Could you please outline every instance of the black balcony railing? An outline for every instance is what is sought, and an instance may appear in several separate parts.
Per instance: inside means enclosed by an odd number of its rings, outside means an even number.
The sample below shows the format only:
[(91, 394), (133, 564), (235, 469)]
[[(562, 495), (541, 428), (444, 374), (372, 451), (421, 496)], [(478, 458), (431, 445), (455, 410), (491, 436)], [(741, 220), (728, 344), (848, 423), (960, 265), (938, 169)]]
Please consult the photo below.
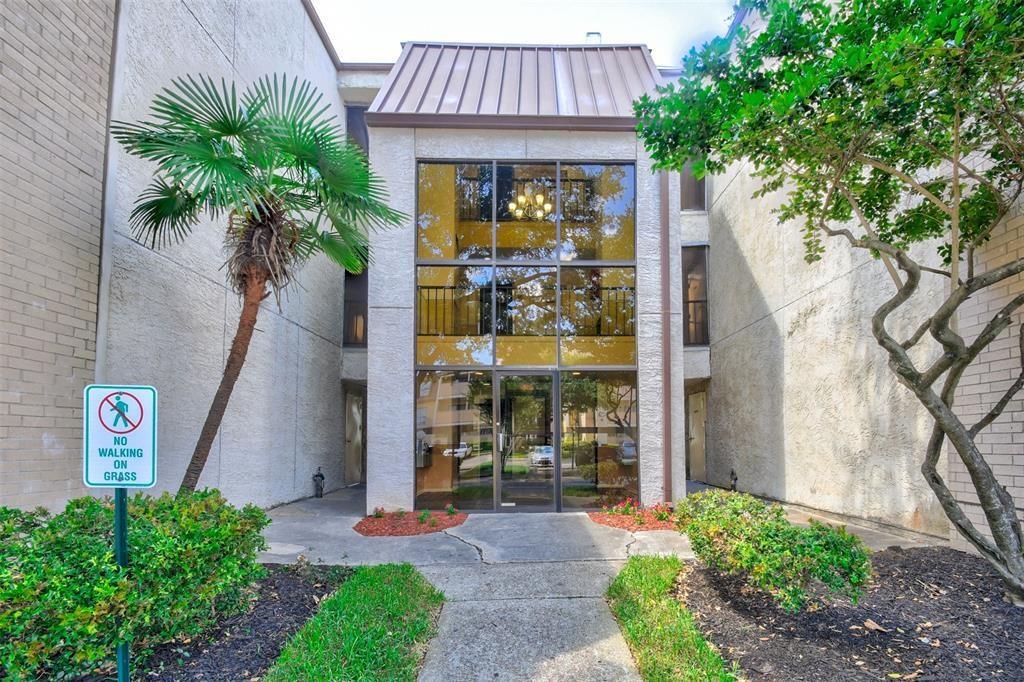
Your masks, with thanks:
[(689, 301), (685, 304), (684, 325), (684, 345), (709, 345), (708, 305), (706, 299), (697, 301)]
[(422, 335), (478, 336), (490, 333), (491, 326), (490, 299), (490, 287), (476, 289), (446, 286), (418, 286), (417, 334)]
[(634, 313), (635, 290), (631, 287), (605, 287), (597, 289), (590, 287), (566, 287), (562, 289), (563, 333), (578, 336), (635, 336)]
[[(635, 290), (631, 287), (563, 287), (561, 294), (563, 311), (562, 328), (564, 334), (578, 336), (635, 336)], [(419, 286), (418, 294), (417, 335), (481, 336), (490, 333), (491, 324), (490, 288), (471, 289), (446, 286)], [(543, 287), (538, 294), (534, 289), (528, 292), (517, 286), (497, 286), (495, 292), (497, 304), (496, 325), (497, 334), (505, 336), (520, 336), (537, 335), (537, 330), (546, 326), (550, 328), (550, 335), (554, 335), (554, 312), (555, 291), (553, 287)], [(540, 312), (527, 318), (520, 312), (530, 307), (540, 307)], [(550, 323), (544, 323), (545, 313)]]

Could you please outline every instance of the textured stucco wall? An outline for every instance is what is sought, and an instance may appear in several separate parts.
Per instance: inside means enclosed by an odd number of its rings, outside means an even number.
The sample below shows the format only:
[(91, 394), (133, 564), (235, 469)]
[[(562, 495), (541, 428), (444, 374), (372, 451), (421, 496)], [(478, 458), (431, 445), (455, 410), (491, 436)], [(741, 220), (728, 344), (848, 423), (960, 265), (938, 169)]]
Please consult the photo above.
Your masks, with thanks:
[[(753, 200), (758, 183), (739, 165), (713, 181), (709, 261), (711, 344), (710, 348), (711, 378), (708, 409), (707, 468), (710, 483), (728, 486), (731, 469), (736, 472), (742, 490), (833, 512), (935, 534), (946, 533), (945, 518), (919, 471), (930, 421), (911, 393), (896, 382), (870, 332), (870, 316), (885, 297), (891, 295), (891, 283), (881, 263), (834, 240), (829, 242), (823, 260), (810, 266), (804, 262), (800, 231), (796, 225), (781, 225), (771, 211), (781, 200), (781, 193)], [(944, 293), (940, 278), (927, 278), (911, 306), (928, 306)], [(900, 337), (910, 335), (916, 318), (891, 320), (890, 329)]]
[[(240, 305), (224, 280), (223, 221), (204, 220), (183, 243), (154, 251), (131, 239), (128, 218), (134, 201), (151, 177), (152, 166), (112, 147), (105, 285), (102, 302), (98, 377), (109, 382), (154, 384), (160, 393), (159, 490), (177, 488), (221, 375), (225, 356), (235, 332)], [(233, 501), (272, 505), (312, 494), (311, 475), (322, 466), (328, 489), (342, 484), (343, 404), (340, 378), (343, 286), (343, 271), (321, 256), (307, 263), (279, 309), (272, 297), (264, 303), (249, 353), (199, 485), (218, 487)], [(299, 0), (262, 0), (256, 3), (186, 0), (124, 0), (112, 107), (114, 119), (134, 120), (146, 117), (152, 97), (174, 77), (201, 73), (245, 85), (261, 75), (282, 72), (312, 80), (344, 122), (333, 64)]]
[[(975, 423), (992, 408), (1013, 382), (1022, 369), (1017, 333), (1024, 318), (1019, 311), (1013, 318), (1013, 322), (965, 372), (956, 396), (955, 404), (958, 415), (969, 424)], [(1019, 517), (1024, 517), (1024, 399), (1018, 394), (995, 421), (977, 437), (977, 444), (1000, 482), (1015, 500)], [(971, 298), (962, 306), (959, 320), (961, 332), (968, 341), (972, 340), (992, 318), (997, 310), (1024, 291), (1024, 276), (1018, 275), (991, 289)], [(978, 272), (983, 272), (1024, 257), (1024, 208), (1018, 205), (1012, 215), (994, 231), (991, 240), (976, 252)], [(949, 459), (949, 486), (976, 527), (986, 535), (990, 536), (974, 487), (962, 462), (952, 447), (947, 447)], [(970, 546), (955, 530), (950, 533), (954, 546), (968, 550)]]
[[(367, 420), (367, 508), (414, 508), (414, 473), (412, 447), (414, 439), (413, 346), (415, 166), (416, 159), (479, 159), (636, 160), (637, 169), (637, 282), (640, 487), (644, 502), (659, 502), (663, 496), (662, 369), (660, 256), (659, 181), (643, 148), (633, 133), (510, 130), (504, 131), (385, 128), (370, 128), (370, 162), (384, 180), (393, 206), (409, 215), (403, 227), (375, 235), (373, 244), (375, 259), (369, 270), (369, 323), (367, 365), (368, 387)], [(681, 288), (673, 285), (669, 311), (672, 316), (673, 394), (672, 448), (674, 493), (681, 495), (685, 485), (681, 298)], [(670, 266), (673, 282), (680, 282), (680, 248), (678, 180), (670, 182)]]
[(115, 18), (115, 0), (31, 2), (27, 0), (5, 0), (0, 18), (0, 288), (0, 506), (60, 508), (66, 500), (84, 493), (81, 481), (81, 390), (93, 380), (104, 158), (110, 64)]

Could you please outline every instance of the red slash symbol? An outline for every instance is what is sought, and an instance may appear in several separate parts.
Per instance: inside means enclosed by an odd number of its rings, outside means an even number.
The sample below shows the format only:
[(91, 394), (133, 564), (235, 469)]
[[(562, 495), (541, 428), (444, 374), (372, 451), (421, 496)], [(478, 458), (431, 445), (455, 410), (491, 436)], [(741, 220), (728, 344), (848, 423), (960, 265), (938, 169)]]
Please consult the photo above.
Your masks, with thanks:
[[(142, 423), (143, 409), (141, 402), (136, 396), (127, 392), (112, 392), (103, 398), (99, 406), (98, 415), (101, 423), (104, 428), (112, 433), (120, 435), (132, 432)], [(129, 405), (121, 400), (121, 396), (129, 398), (135, 402), (138, 410), (138, 419), (133, 422), (128, 415), (131, 411)], [(128, 427), (119, 427), (115, 426), (119, 421), (125, 423)], [(110, 417), (111, 412), (114, 416), (110, 423), (107, 421)], [(111, 400), (111, 396), (117, 396), (117, 402)]]

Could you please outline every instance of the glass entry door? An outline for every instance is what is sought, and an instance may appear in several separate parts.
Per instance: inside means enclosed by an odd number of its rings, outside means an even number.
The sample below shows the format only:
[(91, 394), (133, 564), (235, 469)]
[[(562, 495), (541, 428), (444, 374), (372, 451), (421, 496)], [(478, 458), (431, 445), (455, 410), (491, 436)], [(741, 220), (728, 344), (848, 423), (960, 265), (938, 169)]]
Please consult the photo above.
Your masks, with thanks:
[(499, 503), (498, 511), (527, 510), (554, 512), (558, 450), (555, 434), (554, 383), (552, 373), (501, 373), (497, 374), (495, 402), (498, 406), (498, 442), (497, 455), (500, 474), (496, 483)]

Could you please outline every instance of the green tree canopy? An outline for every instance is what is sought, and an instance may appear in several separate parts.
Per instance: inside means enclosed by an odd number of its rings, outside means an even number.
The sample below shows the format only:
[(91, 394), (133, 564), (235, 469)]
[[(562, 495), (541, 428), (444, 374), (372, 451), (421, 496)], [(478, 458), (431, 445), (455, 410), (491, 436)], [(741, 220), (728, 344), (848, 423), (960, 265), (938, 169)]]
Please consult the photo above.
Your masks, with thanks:
[[(1024, 384), (1023, 372), (981, 419), (971, 425), (953, 411), (953, 398), (964, 371), (1009, 325), (1024, 302), (1022, 293), (992, 312), (975, 338), (965, 339), (957, 330), (956, 311), (970, 298), (1024, 271), (1024, 259), (1002, 262), (980, 273), (976, 254), (1010, 211), (1019, 206), (1024, 178), (1024, 0), (747, 0), (739, 9), (748, 15), (733, 33), (693, 50), (684, 58), (681, 78), (654, 97), (642, 97), (635, 106), (643, 139), (659, 168), (679, 169), (691, 162), (696, 175), (720, 173), (732, 164), (743, 163), (763, 182), (755, 197), (777, 192), (784, 198), (778, 212), (781, 225), (800, 225), (809, 263), (823, 258), (825, 238), (833, 237), (882, 259), (893, 282), (879, 281), (887, 297), (872, 317), (871, 330), (899, 380), (912, 391), (935, 421), (921, 468), (952, 524), (1000, 572), (1014, 601), (1024, 604), (1024, 541), (1014, 502), (978, 448), (975, 438), (998, 418)], [(949, 490), (936, 466), (947, 438), (963, 462), (975, 486), (989, 531), (979, 531)], [(924, 277), (945, 277), (949, 294), (922, 320), (920, 303), (906, 307)], [(924, 362), (909, 352), (929, 334), (941, 349)], [(887, 324), (897, 315), (917, 330), (906, 339), (895, 339)], [(924, 256), (911, 245), (934, 242), (937, 253)]]

